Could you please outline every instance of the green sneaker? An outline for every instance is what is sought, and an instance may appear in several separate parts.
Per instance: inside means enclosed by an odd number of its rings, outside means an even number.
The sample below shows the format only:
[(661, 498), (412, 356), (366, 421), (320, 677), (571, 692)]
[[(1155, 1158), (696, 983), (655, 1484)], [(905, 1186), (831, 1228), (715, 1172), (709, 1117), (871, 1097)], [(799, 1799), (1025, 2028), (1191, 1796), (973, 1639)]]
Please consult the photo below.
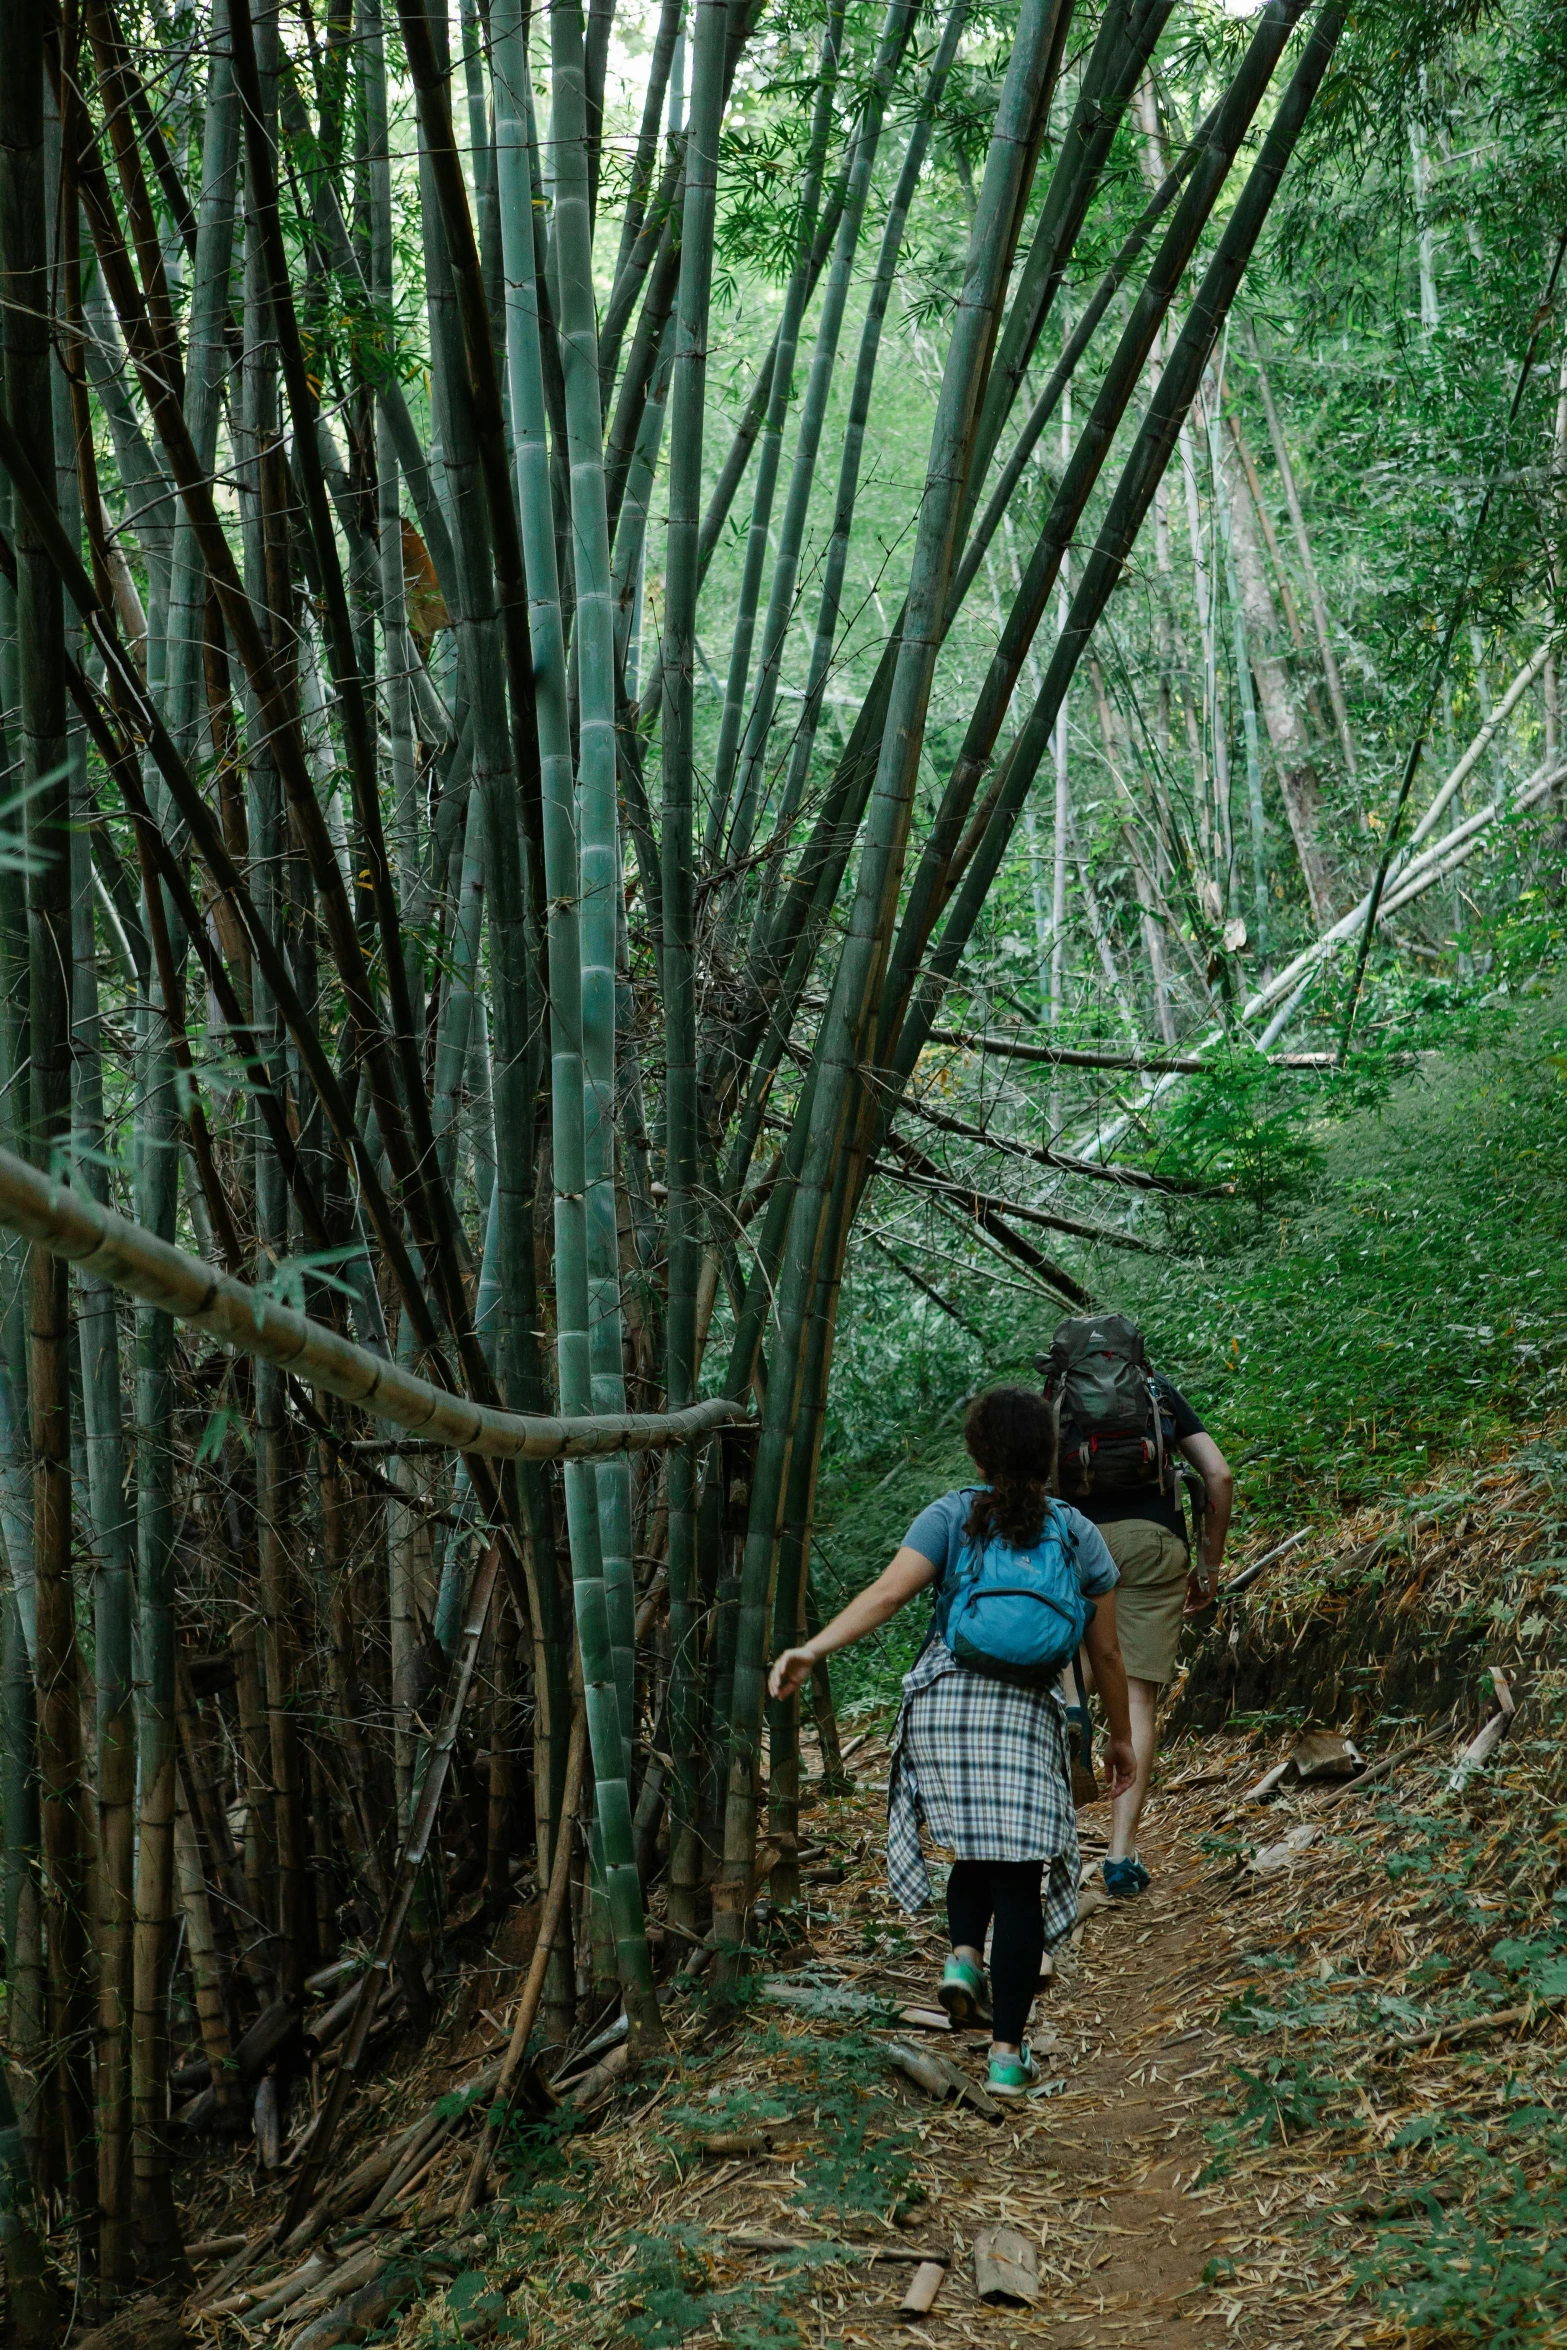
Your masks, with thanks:
[(993, 2096), (1003, 2099), (1017, 2099), (1039, 2093), (1045, 2085), (1042, 2073), (1032, 2056), (1029, 2046), (1025, 2043), (1018, 2057), (1003, 2057), (992, 2053), (989, 2062), (987, 2086)]
[(938, 1996), (941, 2005), (956, 2027), (968, 2024), (987, 2024), (993, 2019), (989, 1990), (983, 1970), (960, 1958), (954, 1953), (948, 1958)]

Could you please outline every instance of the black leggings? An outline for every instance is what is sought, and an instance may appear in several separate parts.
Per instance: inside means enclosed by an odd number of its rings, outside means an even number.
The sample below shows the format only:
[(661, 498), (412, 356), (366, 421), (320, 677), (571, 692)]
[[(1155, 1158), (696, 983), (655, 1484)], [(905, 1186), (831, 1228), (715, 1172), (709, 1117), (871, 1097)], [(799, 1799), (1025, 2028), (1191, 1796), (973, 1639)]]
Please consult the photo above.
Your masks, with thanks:
[(990, 1967), (995, 2041), (1012, 2044), (1021, 2042), (1038, 1981), (1045, 1940), (1042, 1907), (1043, 1861), (958, 1860), (952, 1864), (946, 1892), (951, 1946), (967, 1945), (983, 1952), (987, 1929), (995, 1918)]

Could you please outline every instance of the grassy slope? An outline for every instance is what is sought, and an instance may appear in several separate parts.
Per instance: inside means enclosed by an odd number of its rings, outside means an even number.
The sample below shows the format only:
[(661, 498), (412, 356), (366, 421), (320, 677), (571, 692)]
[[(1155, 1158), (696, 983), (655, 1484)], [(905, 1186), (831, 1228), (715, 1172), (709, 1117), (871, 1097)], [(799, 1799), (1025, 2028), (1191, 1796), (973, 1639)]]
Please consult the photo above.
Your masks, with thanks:
[[(1184, 1253), (1161, 1260), (1106, 1255), (1082, 1268), (1099, 1299), (1139, 1317), (1156, 1360), (1188, 1394), (1239, 1471), (1238, 1536), (1244, 1541), (1428, 1479), (1442, 1460), (1501, 1451), (1561, 1402), (1567, 1367), (1567, 1052), (1559, 1005), (1527, 1007), (1501, 1042), (1487, 1049), (1427, 1056), (1378, 1111), (1364, 1111), (1325, 1132), (1326, 1164), (1306, 1197), (1259, 1229), (1221, 1231), (1211, 1210), (1173, 1237)], [(825, 1608), (880, 1569), (922, 1503), (967, 1476), (956, 1398), (938, 1409), (912, 1413), (904, 1438), (835, 1471), (824, 1483), (818, 1593)], [(1026, 1378), (1055, 1318), (1045, 1305), (999, 1321), (993, 1354), (971, 1353), (971, 1386)], [(848, 1705), (884, 1694), (924, 1635), (913, 1619), (837, 1667)], [(855, 1327), (852, 1300), (845, 1311), (847, 1373), (855, 1372)]]

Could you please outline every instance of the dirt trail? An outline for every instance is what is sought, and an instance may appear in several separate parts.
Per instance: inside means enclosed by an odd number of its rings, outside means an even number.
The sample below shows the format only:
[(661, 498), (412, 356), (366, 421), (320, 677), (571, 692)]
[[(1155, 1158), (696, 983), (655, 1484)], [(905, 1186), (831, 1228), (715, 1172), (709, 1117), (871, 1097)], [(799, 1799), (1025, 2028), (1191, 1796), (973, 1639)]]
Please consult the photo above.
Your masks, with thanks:
[[(856, 1793), (807, 1814), (803, 1877), (810, 1950), (778, 1951), (741, 2025), (673, 1988), (667, 2010), (682, 2060), (660, 2084), (613, 2097), (584, 2135), (528, 2153), (511, 2191), (449, 2243), (467, 2147), (455, 2141), (421, 2192), (424, 2243), (441, 2247), (490, 2293), (478, 2306), (448, 2307), (438, 2276), (423, 2281), (396, 2330), (406, 2349), (507, 2335), (546, 2344), (717, 2339), (773, 2350), (798, 2341), (893, 2348), (917, 2330), (936, 2342), (1103, 2350), (1146, 2342), (1179, 2350), (1319, 2339), (1305, 2310), (1278, 2326), (1270, 2214), (1284, 2187), (1257, 2169), (1193, 2194), (1235, 2045), (1213, 2029), (1232, 1959), (1268, 1929), (1197, 1839), (1257, 1767), (1244, 1741), (1189, 1745), (1146, 1819), (1143, 1849), (1154, 1883), (1139, 1901), (1109, 1905), (1090, 1883), (1079, 1933), (1035, 2006), (1031, 2035), (1051, 2089), (991, 2120), (962, 2103), (936, 2104), (888, 2066), (889, 2008), (933, 2009), (946, 1947), (940, 1901), (909, 1922), (885, 1887), (884, 1751), (872, 1742), (855, 1755)], [(1040, 2293), (1034, 2306), (982, 2305), (974, 2286), (974, 2238), (999, 2223), (1022, 2230), (1038, 2248)], [(954, 2033), (904, 2020), (901, 2036), (984, 2080), (988, 2033)], [(920, 2247), (947, 2263), (935, 2308), (912, 2329), (899, 2306)], [(1249, 2243), (1261, 2249), (1260, 2294), (1245, 2308), (1203, 2276)], [(414, 2099), (388, 2083), (379, 2130), (423, 2106), (429, 2083)], [(1086, 1862), (1097, 1856), (1103, 1809), (1080, 1813)], [(572, 2326), (583, 2304), (596, 2305), (587, 2335)]]
[[(1035, 2008), (1031, 2033), (1052, 2089), (992, 2122), (958, 2104), (939, 2108), (910, 2090), (906, 2113), (921, 2133), (916, 2175), (924, 2196), (900, 2220), (905, 2239), (941, 2252), (950, 2262), (935, 2307), (918, 2328), (934, 2342), (1043, 2343), (1093, 2350), (1146, 2341), (1177, 2350), (1213, 2350), (1241, 2339), (1202, 2277), (1230, 2218), (1228, 2192), (1189, 2194), (1211, 2150), (1202, 2134), (1224, 2061), (1209, 2019), (1244, 1921), (1216, 1901), (1214, 1865), (1181, 1830), (1179, 1793), (1152, 1803), (1142, 1846), (1154, 1883), (1139, 1901), (1109, 1906), (1089, 1888), (1081, 1931)], [(931, 2007), (947, 1947), (938, 1904), (909, 1925), (886, 1896), (880, 1816), (881, 1756), (868, 1750), (856, 1757), (861, 1794), (812, 1821), (824, 1862), (846, 1849), (859, 1856), (839, 1883), (816, 1890), (807, 1873), (816, 1981)], [(680, 2209), (695, 2223), (764, 2246), (768, 2229), (801, 2230), (789, 2217), (790, 2165), (785, 2151), (769, 2173), (754, 2166), (688, 2181)], [(898, 2313), (910, 2265), (884, 2255), (835, 2272), (815, 2303), (824, 2341), (906, 2343), (911, 2327)], [(1014, 2225), (1039, 2246), (1040, 2296), (1035, 2307), (982, 2305), (974, 2289), (972, 2247), (979, 2230)], [(981, 2082), (989, 2034), (906, 2033), (908, 2038), (956, 2059)], [(1094, 1810), (1081, 1814), (1086, 1866), (1098, 1851)], [(742, 2040), (731, 2083), (737, 2089), (749, 2068)], [(1211, 1787), (1200, 1817), (1211, 1820)]]
[[(1072, 2343), (1086, 2350), (1144, 2338), (1176, 2350), (1203, 2350), (1234, 2337), (1203, 2287), (1202, 2273), (1215, 2248), (1213, 2206), (1185, 2195), (1208, 2156), (1199, 2111), (1220, 2063), (1217, 2041), (1205, 2021), (1235, 1933), (1214, 1903), (1212, 1866), (1181, 1835), (1175, 1802), (1154, 1802), (1142, 1841), (1154, 1883), (1140, 1900), (1096, 1910), (1091, 1886), (1076, 1948), (1063, 1955), (1056, 1981), (1036, 2005), (1032, 2030), (1050, 2079), (1064, 2085), (993, 2125), (955, 2119), (926, 2139), (939, 2185), (916, 2222), (921, 2233), (948, 2239), (955, 2257), (925, 2331), (933, 2337)], [(985, 2307), (974, 2294), (969, 2248), (977, 2231), (1002, 2220), (1022, 2227), (1040, 2246), (1041, 2302), (1034, 2310)], [(947, 1947), (936, 1912), (916, 1922), (934, 1983)], [(981, 2077), (987, 2035), (964, 2036), (971, 2067)], [(1097, 1847), (1092, 1809), (1081, 1816), (1087, 1866)], [(938, 2136), (959, 2137), (962, 2151), (937, 2147)]]

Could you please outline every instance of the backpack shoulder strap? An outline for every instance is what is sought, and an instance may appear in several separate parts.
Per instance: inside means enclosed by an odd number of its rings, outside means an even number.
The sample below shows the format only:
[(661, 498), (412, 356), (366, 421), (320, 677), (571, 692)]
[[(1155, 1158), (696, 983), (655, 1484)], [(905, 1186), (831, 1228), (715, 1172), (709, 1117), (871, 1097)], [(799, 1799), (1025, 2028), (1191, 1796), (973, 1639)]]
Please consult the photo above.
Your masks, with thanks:
[[(962, 1561), (968, 1558), (978, 1559), (981, 1547), (969, 1535), (966, 1528), (969, 1511), (965, 1508), (957, 1528), (957, 1546), (950, 1558), (948, 1572), (955, 1573)], [(970, 1504), (973, 1496), (984, 1489), (978, 1486), (966, 1486), (955, 1490)]]
[(1067, 1516), (1063, 1505), (1054, 1496), (1047, 1496), (1046, 1528), (1054, 1523), (1064, 1547), (1075, 1564), (1077, 1557), (1079, 1544), (1077, 1532)]

